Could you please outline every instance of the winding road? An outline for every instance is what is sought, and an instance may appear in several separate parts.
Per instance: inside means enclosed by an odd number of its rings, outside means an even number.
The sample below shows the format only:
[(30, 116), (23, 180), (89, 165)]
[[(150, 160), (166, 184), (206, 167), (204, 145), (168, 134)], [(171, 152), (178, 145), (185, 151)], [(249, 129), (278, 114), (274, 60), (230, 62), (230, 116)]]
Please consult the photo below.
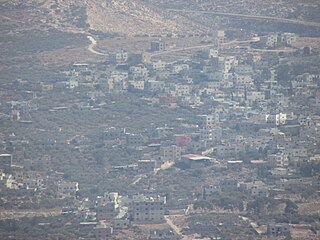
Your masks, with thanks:
[(93, 53), (99, 55), (104, 56), (108, 56), (108, 54), (97, 51), (94, 49), (97, 44), (97, 41), (91, 36), (87, 36), (87, 37), (91, 42), (92, 43), (88, 46), (88, 50)]

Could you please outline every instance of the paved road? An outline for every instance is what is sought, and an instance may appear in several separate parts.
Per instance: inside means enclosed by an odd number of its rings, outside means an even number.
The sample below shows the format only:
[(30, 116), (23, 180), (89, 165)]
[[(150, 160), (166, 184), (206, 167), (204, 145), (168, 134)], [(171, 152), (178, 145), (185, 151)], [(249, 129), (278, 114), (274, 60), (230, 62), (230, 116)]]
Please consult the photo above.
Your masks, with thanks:
[[(171, 53), (180, 52), (191, 50), (200, 49), (211, 47), (215, 47), (217, 46), (216, 42), (215, 44), (199, 45), (188, 47), (175, 49), (161, 52), (159, 52), (149, 55), (152, 57), (163, 55), (166, 55)], [(246, 40), (236, 40), (221, 44), (220, 47), (225, 47), (234, 44), (246, 43), (253, 42), (257, 42), (261, 39), (258, 37), (254, 37), (254, 38)]]
[(220, 16), (229, 16), (255, 19), (268, 20), (280, 22), (298, 24), (307, 26), (320, 27), (320, 23), (316, 22), (311, 22), (298, 20), (282, 18), (268, 16), (254, 15), (241, 14), (231, 13), (227, 13), (211, 11), (199, 10), (191, 10), (173, 9), (167, 9), (167, 11), (174, 12), (193, 13), (197, 13), (210, 14)]
[(91, 36), (87, 36), (87, 37), (91, 42), (92, 43), (88, 46), (88, 50), (93, 53), (95, 54), (104, 56), (108, 56), (108, 54), (100, 52), (99, 52), (94, 49), (97, 43), (97, 41)]

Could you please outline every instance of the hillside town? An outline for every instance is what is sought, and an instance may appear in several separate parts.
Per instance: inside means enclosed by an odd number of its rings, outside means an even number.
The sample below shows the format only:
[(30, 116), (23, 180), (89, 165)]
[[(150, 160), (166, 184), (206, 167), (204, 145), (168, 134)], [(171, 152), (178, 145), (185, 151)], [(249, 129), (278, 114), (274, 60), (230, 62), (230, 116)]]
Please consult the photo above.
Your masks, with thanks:
[[(147, 38), (147, 46), (142, 51), (134, 51), (123, 47), (108, 51), (91, 36), (89, 52), (99, 55), (99, 61), (77, 61), (59, 68), (57, 77), (34, 81), (24, 78), (14, 79), (0, 89), (0, 233), (1, 239), (96, 239), (202, 240), (217, 239), (320, 239), (320, 82), (319, 49), (309, 45), (305, 38), (294, 32), (270, 32), (263, 34), (251, 31), (229, 32), (216, 28), (210, 34), (191, 36), (160, 36)], [(187, 45), (188, 38), (199, 39), (195, 45)]]

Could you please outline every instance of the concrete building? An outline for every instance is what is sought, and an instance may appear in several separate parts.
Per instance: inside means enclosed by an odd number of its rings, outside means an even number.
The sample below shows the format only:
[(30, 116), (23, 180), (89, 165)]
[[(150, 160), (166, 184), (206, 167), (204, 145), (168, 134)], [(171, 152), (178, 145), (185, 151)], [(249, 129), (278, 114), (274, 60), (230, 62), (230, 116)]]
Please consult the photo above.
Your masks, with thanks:
[(145, 141), (144, 136), (141, 134), (131, 134), (127, 133), (126, 136), (126, 145), (129, 146), (140, 146), (144, 145)]
[(145, 86), (145, 82), (143, 81), (129, 81), (129, 87), (133, 88), (134, 89), (140, 90), (144, 90)]
[(72, 195), (76, 194), (77, 191), (79, 191), (79, 186), (78, 182), (59, 182), (58, 185), (58, 192), (61, 194)]
[(217, 114), (212, 114), (210, 115), (198, 115), (197, 117), (198, 121), (197, 121), (199, 128), (205, 128), (209, 129), (214, 127), (217, 122), (219, 121), (218, 118)]
[(94, 235), (96, 240), (107, 240), (112, 239), (113, 232), (113, 228), (112, 227), (101, 224), (102, 225), (97, 225), (94, 229)]
[(235, 179), (223, 179), (225, 180), (221, 180), (219, 184), (221, 191), (225, 192), (232, 191), (236, 191), (238, 188), (238, 181)]
[(115, 202), (109, 201), (111, 202), (106, 202), (105, 204), (97, 206), (95, 209), (96, 213), (96, 216), (97, 220), (106, 220), (111, 219), (117, 215), (117, 210), (115, 204)]
[(277, 125), (277, 126), (286, 124), (287, 118), (287, 114), (280, 113), (278, 114), (267, 114), (265, 119), (267, 124), (268, 123), (269, 123)]
[(162, 162), (171, 161), (179, 161), (181, 158), (181, 148), (175, 145), (171, 145), (169, 146), (161, 146), (160, 149), (160, 157), (162, 161)]
[(154, 62), (152, 63), (153, 69), (157, 71), (164, 71), (166, 67), (166, 65), (167, 63), (163, 61), (159, 60), (160, 61)]
[(200, 140), (209, 141), (215, 141), (215, 142), (220, 140), (222, 136), (222, 128), (220, 127), (214, 127), (210, 128), (205, 128), (199, 129), (200, 136)]
[(267, 230), (267, 234), (270, 236), (285, 236), (290, 235), (290, 226), (287, 224), (268, 224)]
[(128, 208), (131, 215), (131, 219), (135, 222), (144, 223), (160, 223), (164, 221), (164, 215), (165, 211), (164, 206), (165, 203), (162, 198), (158, 197), (154, 198), (155, 197), (150, 197), (143, 195), (138, 195), (133, 199), (132, 206)]
[(151, 52), (161, 51), (165, 51), (166, 47), (166, 45), (164, 41), (162, 40), (158, 40), (160, 41), (152, 41), (150, 45)]

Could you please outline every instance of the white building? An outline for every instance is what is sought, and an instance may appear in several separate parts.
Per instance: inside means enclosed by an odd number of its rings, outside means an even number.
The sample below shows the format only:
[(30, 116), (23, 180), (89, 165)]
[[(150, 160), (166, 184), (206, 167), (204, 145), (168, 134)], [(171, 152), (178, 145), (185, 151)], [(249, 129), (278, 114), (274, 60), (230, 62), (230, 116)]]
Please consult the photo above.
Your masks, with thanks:
[(287, 118), (287, 114), (280, 113), (278, 114), (273, 115), (271, 114), (267, 114), (265, 119), (266, 121), (266, 123), (271, 123), (277, 125), (277, 126), (286, 124)]

